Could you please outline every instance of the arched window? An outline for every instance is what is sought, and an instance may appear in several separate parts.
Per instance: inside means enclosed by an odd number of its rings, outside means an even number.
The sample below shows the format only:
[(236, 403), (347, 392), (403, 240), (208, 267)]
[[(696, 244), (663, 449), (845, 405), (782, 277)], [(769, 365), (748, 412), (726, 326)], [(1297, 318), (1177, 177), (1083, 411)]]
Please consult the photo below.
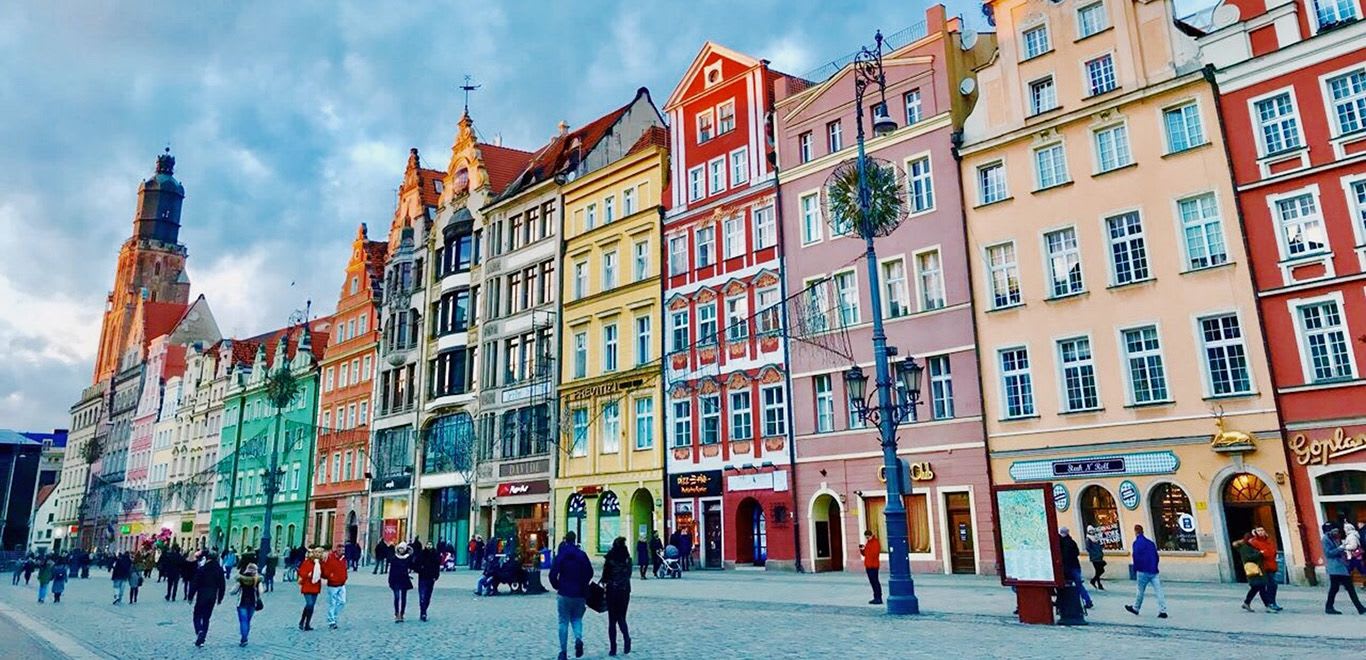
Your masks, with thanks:
[(605, 553), (610, 549), (614, 539), (621, 534), (621, 514), (619, 498), (613, 491), (605, 491), (599, 500), (598, 541), (598, 551)]
[(1155, 485), (1149, 495), (1149, 506), (1151, 517), (1152, 534), (1159, 549), (1165, 551), (1197, 551), (1198, 547), (1192, 518), (1187, 518), (1193, 515), (1189, 497), (1180, 487), (1172, 483), (1168, 482)]
[(1100, 534), (1103, 547), (1107, 550), (1123, 550), (1123, 543), (1118, 512), (1114, 498), (1108, 490), (1098, 485), (1092, 485), (1083, 490), (1079, 499), (1082, 518), (1084, 528), (1094, 527)]

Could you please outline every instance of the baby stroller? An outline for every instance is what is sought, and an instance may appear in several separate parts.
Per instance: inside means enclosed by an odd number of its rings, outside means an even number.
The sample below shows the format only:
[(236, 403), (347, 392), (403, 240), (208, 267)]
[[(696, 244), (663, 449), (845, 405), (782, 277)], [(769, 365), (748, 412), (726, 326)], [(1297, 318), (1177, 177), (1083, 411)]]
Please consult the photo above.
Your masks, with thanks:
[(660, 573), (661, 577), (665, 577), (677, 579), (682, 577), (682, 567), (680, 559), (680, 553), (676, 546), (672, 545), (668, 545), (662, 553), (660, 553), (661, 563)]

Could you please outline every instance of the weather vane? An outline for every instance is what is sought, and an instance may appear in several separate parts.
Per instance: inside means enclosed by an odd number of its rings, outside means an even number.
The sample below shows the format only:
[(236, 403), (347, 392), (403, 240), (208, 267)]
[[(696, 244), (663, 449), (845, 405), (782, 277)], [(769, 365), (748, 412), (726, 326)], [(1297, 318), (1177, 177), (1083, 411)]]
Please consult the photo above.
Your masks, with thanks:
[(464, 113), (468, 116), (469, 100), (470, 92), (474, 91), (480, 88), (483, 85), (478, 85), (472, 84), (472, 76), (466, 74), (464, 77), (465, 84), (459, 87), (464, 93)]

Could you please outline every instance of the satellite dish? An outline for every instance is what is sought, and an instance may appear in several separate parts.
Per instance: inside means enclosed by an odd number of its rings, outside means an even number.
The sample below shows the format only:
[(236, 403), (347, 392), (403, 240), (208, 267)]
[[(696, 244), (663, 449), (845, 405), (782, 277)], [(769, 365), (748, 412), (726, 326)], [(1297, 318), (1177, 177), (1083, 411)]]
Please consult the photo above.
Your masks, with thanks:
[(860, 227), (858, 172), (857, 159), (849, 159), (837, 166), (826, 180), (824, 193), (826, 217), (836, 235), (862, 235), (866, 232), (878, 237), (887, 236), (899, 226), (908, 213), (903, 176), (900, 170), (889, 161), (866, 156), (864, 171), (869, 191), (869, 207), (866, 219), (867, 227)]
[(968, 96), (976, 91), (976, 83), (974, 78), (964, 78), (959, 85), (959, 90), (962, 95)]
[(974, 47), (978, 40), (978, 33), (974, 30), (970, 29), (966, 29), (960, 33), (960, 48), (964, 51), (969, 51)]

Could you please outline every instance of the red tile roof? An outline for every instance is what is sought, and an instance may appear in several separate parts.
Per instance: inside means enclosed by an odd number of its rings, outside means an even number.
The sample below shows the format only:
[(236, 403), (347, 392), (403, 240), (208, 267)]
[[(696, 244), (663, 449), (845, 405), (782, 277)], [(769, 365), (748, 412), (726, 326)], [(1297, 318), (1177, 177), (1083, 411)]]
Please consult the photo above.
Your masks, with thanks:
[[(251, 365), (254, 361), (258, 347), (265, 345), (267, 360), (271, 358), (281, 335), (289, 332), (286, 349), (286, 357), (291, 358), (295, 355), (298, 343), (299, 334), (294, 325), (269, 331), (249, 338), (232, 340), (233, 363)], [(317, 318), (309, 322), (311, 349), (315, 361), (321, 361), (331, 336), (331, 326), (332, 318), (330, 315)]]
[(668, 149), (670, 145), (669, 140), (669, 133), (664, 127), (658, 126), (651, 126), (645, 130), (635, 144), (628, 150), (627, 155), (629, 155), (646, 149), (652, 146), (662, 147)]
[(167, 347), (166, 359), (163, 368), (162, 378), (170, 378), (183, 375), (186, 367), (186, 349), (183, 345), (173, 344)]
[(143, 337), (144, 347), (154, 338), (170, 333), (180, 321), (189, 307), (187, 303), (175, 303), (142, 301)]
[(372, 280), (382, 280), (388, 253), (388, 241), (367, 241), (363, 244), (366, 257), (367, 271)]
[(480, 144), (479, 148), (483, 164), (488, 174), (489, 183), (495, 196), (501, 193), (517, 176), (527, 165), (533, 156), (532, 152), (490, 144)]
[(437, 189), (437, 182), (444, 180), (445, 174), (443, 171), (421, 168), (418, 170), (421, 183), (421, 199), (424, 206), (436, 206), (439, 204), (440, 194)]
[(34, 508), (35, 512), (38, 508), (42, 506), (55, 489), (56, 485), (53, 484), (41, 486), (36, 495)]
[[(510, 196), (532, 185), (546, 180), (570, 166), (576, 165), (581, 153), (586, 153), (596, 146), (607, 134), (609, 129), (616, 124), (635, 102), (634, 97), (631, 102), (624, 105), (576, 130), (557, 136), (535, 153), (526, 167), (500, 197)], [(578, 150), (573, 148), (577, 142)]]

